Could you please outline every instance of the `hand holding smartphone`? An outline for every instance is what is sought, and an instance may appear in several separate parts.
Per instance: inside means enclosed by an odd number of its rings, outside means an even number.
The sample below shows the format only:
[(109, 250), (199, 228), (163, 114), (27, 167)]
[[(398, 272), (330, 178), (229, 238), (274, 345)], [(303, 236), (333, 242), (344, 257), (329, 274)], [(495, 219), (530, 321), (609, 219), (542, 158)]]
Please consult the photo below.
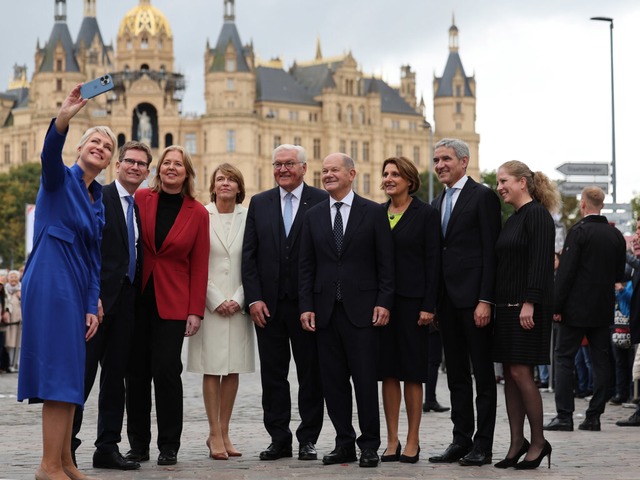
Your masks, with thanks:
[(89, 99), (106, 92), (112, 90), (114, 86), (112, 78), (109, 74), (106, 74), (82, 85), (81, 90), (81, 94), (83, 99)]

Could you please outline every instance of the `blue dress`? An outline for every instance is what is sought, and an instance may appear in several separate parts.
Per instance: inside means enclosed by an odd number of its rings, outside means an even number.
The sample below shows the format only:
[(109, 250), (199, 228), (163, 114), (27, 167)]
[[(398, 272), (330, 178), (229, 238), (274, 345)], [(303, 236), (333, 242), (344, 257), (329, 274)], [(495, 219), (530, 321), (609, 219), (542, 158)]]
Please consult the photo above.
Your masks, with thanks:
[(36, 203), (33, 249), (26, 265), (22, 286), (23, 332), (18, 387), (18, 401), (29, 399), (30, 403), (52, 400), (84, 405), (85, 338), (86, 330), (85, 317), (87, 313), (97, 314), (101, 258), (100, 244), (104, 220), (101, 186), (95, 180), (90, 186), (93, 204), (82, 177), (83, 171), (77, 164), (69, 168), (64, 165), (61, 155), (66, 136), (58, 133), (52, 121), (46, 136), (41, 158), (42, 164), (41, 184)]

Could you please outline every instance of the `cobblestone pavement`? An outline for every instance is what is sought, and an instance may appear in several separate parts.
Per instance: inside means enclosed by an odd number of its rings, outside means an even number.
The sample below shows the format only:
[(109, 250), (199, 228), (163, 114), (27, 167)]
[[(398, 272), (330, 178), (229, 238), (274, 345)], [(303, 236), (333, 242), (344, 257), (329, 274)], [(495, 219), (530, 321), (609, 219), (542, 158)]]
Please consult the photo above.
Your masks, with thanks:
[[(258, 453), (270, 443), (262, 424), (259, 373), (241, 375), (240, 386), (232, 423), (232, 438), (243, 456), (225, 461), (216, 461), (209, 458), (205, 443), (208, 426), (202, 402), (200, 376), (185, 372), (183, 376), (185, 397), (184, 428), (177, 466), (163, 467), (156, 465), (157, 449), (151, 449), (151, 461), (143, 463), (141, 469), (133, 472), (92, 469), (92, 459), (96, 420), (97, 387), (93, 391), (86, 408), (84, 427), (80, 435), (85, 441), (76, 453), (80, 469), (90, 476), (105, 480), (146, 479), (216, 479), (220, 480), (243, 479), (404, 479), (419, 478), (442, 479), (520, 479), (539, 478), (568, 480), (573, 479), (640, 479), (640, 428), (617, 428), (615, 421), (629, 416), (634, 410), (617, 406), (608, 406), (602, 418), (602, 432), (547, 432), (547, 438), (553, 447), (551, 470), (543, 467), (533, 471), (500, 470), (490, 466), (470, 467), (430, 464), (426, 458), (442, 451), (451, 440), (451, 424), (448, 412), (423, 414), (421, 432), (422, 459), (416, 464), (386, 463), (377, 468), (362, 469), (356, 464), (323, 466), (320, 461), (298, 461), (295, 455), (298, 446), (294, 444), (294, 458), (268, 462), (259, 461)], [(1, 374), (0, 379), (0, 480), (32, 480), (41, 455), (41, 407), (16, 402), (17, 374)], [(503, 458), (508, 447), (509, 433), (504, 404), (502, 386), (498, 386), (498, 413), (494, 446), (494, 462)], [(326, 416), (324, 427), (317, 446), (320, 457), (333, 449), (334, 429)], [(543, 392), (546, 423), (555, 413), (552, 392)], [(441, 373), (438, 385), (438, 398), (442, 404), (449, 405), (445, 374)], [(576, 428), (586, 408), (586, 401), (576, 399)], [(406, 434), (406, 422), (401, 417), (401, 437)], [(125, 435), (120, 450), (126, 453), (128, 446)], [(296, 390), (295, 375), (291, 375), (292, 392)], [(381, 421), (384, 447), (384, 418), (381, 412)]]

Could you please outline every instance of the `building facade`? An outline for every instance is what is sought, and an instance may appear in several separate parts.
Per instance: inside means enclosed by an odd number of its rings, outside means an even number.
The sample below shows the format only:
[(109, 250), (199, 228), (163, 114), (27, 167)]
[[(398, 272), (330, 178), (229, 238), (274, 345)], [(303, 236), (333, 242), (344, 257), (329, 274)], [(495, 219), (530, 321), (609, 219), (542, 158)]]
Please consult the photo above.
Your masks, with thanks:
[[(181, 115), (181, 102), (186, 83), (183, 75), (174, 71), (173, 33), (165, 15), (147, 0), (141, 0), (125, 15), (118, 28), (115, 48), (104, 43), (96, 13), (96, 0), (84, 0), (84, 17), (78, 34), (74, 41), (66, 22), (66, 0), (54, 0), (54, 24), (46, 45), (36, 47), (34, 72), (29, 82), (26, 66), (14, 66), (14, 77), (7, 91), (0, 94), (0, 172), (20, 163), (38, 161), (45, 132), (51, 119), (72, 87), (109, 72), (114, 79), (115, 89), (93, 99), (72, 123), (63, 158), (71, 164), (76, 157), (75, 146), (84, 131), (95, 124), (109, 125), (121, 144), (132, 138), (150, 143), (156, 159), (165, 146), (182, 143), (193, 156), (200, 200), (207, 201), (210, 175), (218, 164), (230, 161), (244, 173), (248, 196), (273, 186), (271, 151), (282, 142), (303, 145), (308, 154), (307, 182), (319, 187), (322, 157), (339, 150), (355, 158), (358, 172), (355, 189), (362, 195), (380, 201), (385, 198), (379, 187), (382, 161), (389, 156), (403, 155), (414, 160), (420, 171), (430, 168), (431, 142), (450, 135), (469, 142), (472, 154), (468, 173), (478, 179), (478, 135), (475, 130), (475, 77), (466, 77), (458, 52), (458, 31), (454, 24), (450, 30), (449, 57), (442, 77), (434, 77), (434, 132), (426, 119), (424, 102), (416, 99), (416, 75), (409, 65), (401, 66), (401, 85), (394, 87), (360, 69), (352, 52), (333, 58), (323, 57), (319, 39), (314, 60), (296, 62), (286, 70), (280, 60), (261, 62), (255, 57), (253, 44), (243, 45), (236, 23), (234, 0), (223, 0), (222, 24), (216, 44), (204, 46), (205, 112), (197, 116)], [(115, 176), (113, 163), (100, 180), (107, 182)]]

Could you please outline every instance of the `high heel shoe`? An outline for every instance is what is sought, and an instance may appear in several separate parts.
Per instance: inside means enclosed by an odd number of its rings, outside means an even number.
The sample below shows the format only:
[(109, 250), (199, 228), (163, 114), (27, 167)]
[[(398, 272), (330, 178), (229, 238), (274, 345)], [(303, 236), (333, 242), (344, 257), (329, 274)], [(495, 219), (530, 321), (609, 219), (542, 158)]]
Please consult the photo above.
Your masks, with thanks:
[(404, 455), (405, 454), (400, 455), (399, 460), (401, 463), (411, 463), (411, 464), (415, 463), (419, 461), (420, 447), (418, 445), (417, 452), (414, 456), (410, 456)]
[[(64, 473), (72, 480), (99, 480), (95, 477), (90, 477), (80, 472), (80, 475), (75, 474), (71, 471), (65, 468), (63, 468)], [(46, 476), (48, 477), (44, 477), (44, 480), (46, 480), (50, 477)]]
[(504, 469), (511, 467), (515, 467), (521, 457), (526, 454), (526, 453), (530, 447), (530, 444), (527, 439), (524, 439), (523, 444), (521, 448), (514, 457), (507, 457), (501, 461), (496, 463), (493, 467)]
[(516, 464), (515, 469), (534, 469), (538, 467), (545, 456), (549, 457), (548, 458), (548, 468), (550, 468), (550, 461), (551, 457), (552, 449), (551, 445), (545, 439), (545, 444), (540, 454), (536, 459), (527, 461), (528, 460), (524, 460)]
[(209, 438), (205, 441), (210, 453), (209, 457), (214, 459), (215, 460), (228, 460), (229, 456), (226, 450), (221, 452), (213, 452), (211, 449)]
[(398, 440), (398, 443), (397, 448), (395, 454), (387, 455), (384, 454), (387, 450), (385, 448), (385, 451), (382, 456), (381, 457), (381, 462), (395, 462), (399, 461), (401, 452), (401, 444)]

